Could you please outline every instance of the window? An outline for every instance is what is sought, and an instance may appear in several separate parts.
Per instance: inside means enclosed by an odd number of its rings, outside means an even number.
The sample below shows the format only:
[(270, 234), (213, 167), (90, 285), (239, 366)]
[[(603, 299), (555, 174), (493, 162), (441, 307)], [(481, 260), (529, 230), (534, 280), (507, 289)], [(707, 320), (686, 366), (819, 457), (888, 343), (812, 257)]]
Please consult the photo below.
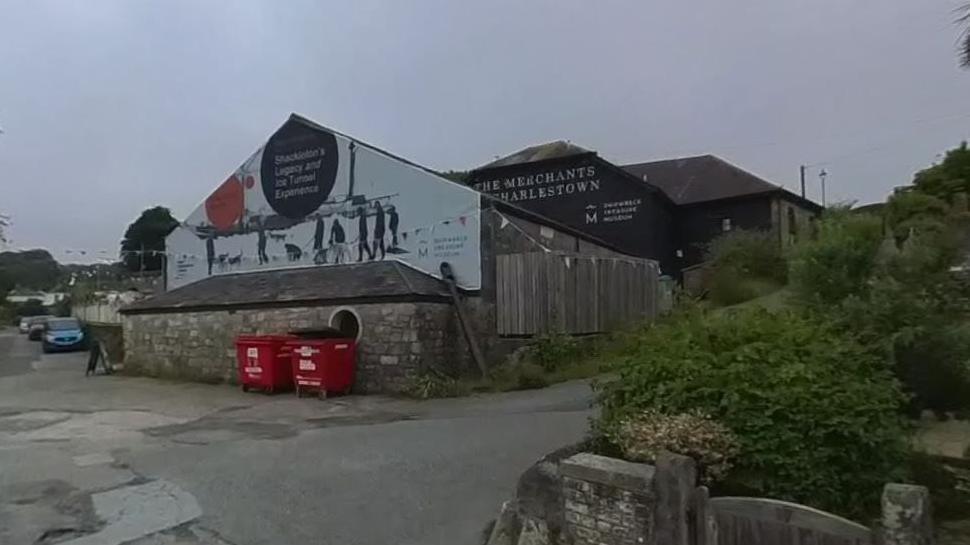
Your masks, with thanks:
[(731, 230), (732, 228), (732, 223), (730, 218), (723, 218), (721, 221), (721, 228), (722, 232), (727, 232)]

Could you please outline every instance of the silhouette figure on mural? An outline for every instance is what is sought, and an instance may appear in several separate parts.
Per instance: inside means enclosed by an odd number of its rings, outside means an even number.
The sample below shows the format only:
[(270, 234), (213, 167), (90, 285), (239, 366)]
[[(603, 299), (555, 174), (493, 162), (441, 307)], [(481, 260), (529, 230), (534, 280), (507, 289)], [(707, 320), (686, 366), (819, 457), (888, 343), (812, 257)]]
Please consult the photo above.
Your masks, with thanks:
[(369, 259), (373, 259), (373, 253), (368, 244), (368, 229), (366, 217), (366, 213), (364, 207), (358, 207), (357, 211), (358, 217), (358, 262), (363, 261), (365, 251)]
[(345, 232), (340, 224), (339, 219), (335, 218), (331, 228), (329, 243), (331, 250), (334, 255), (334, 263), (343, 263), (347, 253)]
[(206, 239), (206, 256), (208, 268), (208, 275), (212, 275), (212, 271), (215, 258), (214, 235), (209, 235)]
[(389, 230), (391, 231), (392, 237), (391, 248), (396, 248), (398, 245), (398, 235), (399, 217), (395, 205), (389, 205), (387, 209), (387, 213), (389, 220)]
[(318, 216), (316, 220), (315, 227), (313, 244), (314, 256), (314, 263), (318, 264), (323, 263), (326, 261), (323, 248), (323, 244), (325, 232), (325, 227), (323, 218)]
[(374, 238), (371, 259), (375, 259), (379, 247), (380, 250), (380, 259), (383, 260), (385, 258), (386, 254), (384, 239), (385, 231), (385, 214), (380, 201), (375, 202), (376, 216), (374, 230)]
[(257, 220), (258, 237), (257, 246), (257, 255), (259, 264), (269, 263), (269, 259), (266, 254), (266, 249), (267, 239), (264, 226), (261, 220)]

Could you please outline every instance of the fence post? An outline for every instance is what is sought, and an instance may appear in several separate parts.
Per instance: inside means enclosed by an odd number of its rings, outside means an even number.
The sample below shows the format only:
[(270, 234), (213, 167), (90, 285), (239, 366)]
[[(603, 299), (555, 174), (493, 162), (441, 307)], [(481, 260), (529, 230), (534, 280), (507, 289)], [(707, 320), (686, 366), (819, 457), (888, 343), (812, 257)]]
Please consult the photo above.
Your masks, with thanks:
[(656, 466), (655, 488), (657, 499), (656, 524), (656, 543), (666, 545), (689, 545), (689, 514), (697, 482), (697, 471), (695, 462), (692, 458), (664, 451), (657, 455)]
[(932, 516), (929, 490), (923, 486), (890, 483), (885, 485), (881, 500), (882, 516), (880, 534), (882, 545), (934, 545)]

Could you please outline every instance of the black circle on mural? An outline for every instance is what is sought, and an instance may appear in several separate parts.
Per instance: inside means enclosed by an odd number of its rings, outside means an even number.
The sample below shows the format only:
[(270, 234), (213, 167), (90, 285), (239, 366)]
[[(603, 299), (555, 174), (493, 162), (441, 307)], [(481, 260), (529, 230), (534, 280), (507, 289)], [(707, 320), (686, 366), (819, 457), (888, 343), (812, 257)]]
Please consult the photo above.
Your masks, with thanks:
[(260, 169), (262, 190), (271, 208), (279, 214), (290, 219), (301, 219), (318, 208), (329, 196), (335, 184), (338, 162), (338, 148), (336, 138), (332, 133), (309, 127), (297, 121), (290, 120), (271, 136), (264, 149)]

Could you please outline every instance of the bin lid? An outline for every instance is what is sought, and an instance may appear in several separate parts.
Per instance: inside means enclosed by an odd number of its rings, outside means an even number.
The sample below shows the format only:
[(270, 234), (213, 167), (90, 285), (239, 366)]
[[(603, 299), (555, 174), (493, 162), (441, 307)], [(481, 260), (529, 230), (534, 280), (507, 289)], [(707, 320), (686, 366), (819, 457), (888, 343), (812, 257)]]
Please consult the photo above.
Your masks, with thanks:
[(295, 336), (287, 334), (273, 334), (269, 335), (239, 335), (235, 338), (237, 343), (281, 343), (296, 339)]
[(345, 339), (347, 335), (335, 328), (331, 327), (323, 327), (325, 328), (306, 329), (302, 329), (291, 331), (290, 334), (302, 340), (338, 339)]

